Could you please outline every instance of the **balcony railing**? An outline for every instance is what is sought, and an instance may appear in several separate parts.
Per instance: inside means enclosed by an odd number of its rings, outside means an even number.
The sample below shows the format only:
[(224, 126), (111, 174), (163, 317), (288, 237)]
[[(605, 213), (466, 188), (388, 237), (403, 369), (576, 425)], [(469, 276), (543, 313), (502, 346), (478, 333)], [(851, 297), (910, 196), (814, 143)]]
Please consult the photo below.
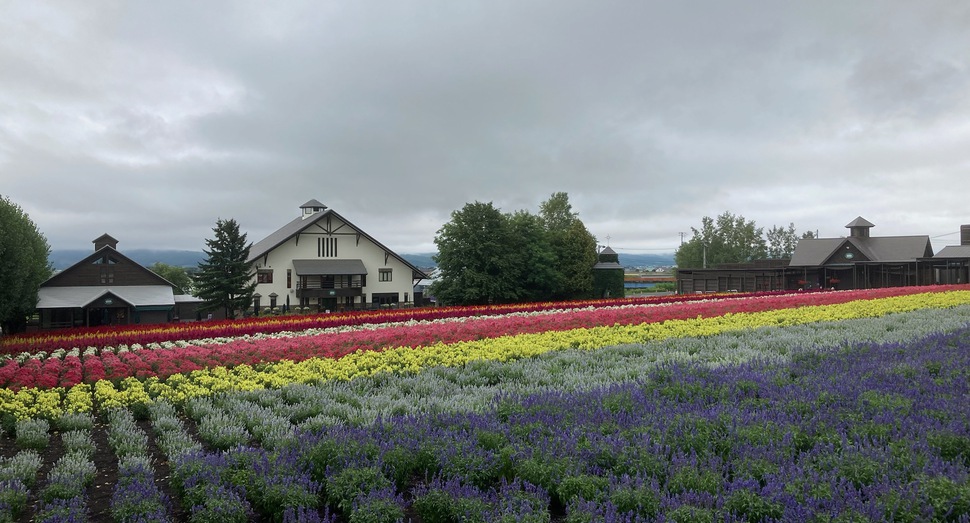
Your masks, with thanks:
[(298, 290), (309, 289), (361, 289), (363, 286), (361, 281), (352, 281), (348, 282), (344, 281), (305, 281), (301, 280), (296, 282), (296, 289)]

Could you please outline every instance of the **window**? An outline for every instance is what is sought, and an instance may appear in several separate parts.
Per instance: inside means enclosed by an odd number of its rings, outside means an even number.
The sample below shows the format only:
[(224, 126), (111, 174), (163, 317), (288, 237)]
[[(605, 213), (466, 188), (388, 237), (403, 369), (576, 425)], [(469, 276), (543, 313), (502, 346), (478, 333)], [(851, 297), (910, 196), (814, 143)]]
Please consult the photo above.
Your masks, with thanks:
[(113, 284), (113, 269), (109, 268), (103, 267), (100, 272), (100, 276), (101, 284)]
[(388, 282), (392, 281), (392, 269), (379, 269), (379, 282)]
[(382, 307), (395, 306), (399, 301), (399, 295), (396, 293), (373, 293), (372, 298), (372, 304), (378, 305)]
[(286, 283), (287, 289), (292, 288), (292, 271), (291, 269), (287, 269)]
[(318, 239), (318, 257), (337, 257), (337, 237), (323, 237)]
[(273, 269), (257, 269), (257, 283), (261, 284), (266, 283), (273, 283)]

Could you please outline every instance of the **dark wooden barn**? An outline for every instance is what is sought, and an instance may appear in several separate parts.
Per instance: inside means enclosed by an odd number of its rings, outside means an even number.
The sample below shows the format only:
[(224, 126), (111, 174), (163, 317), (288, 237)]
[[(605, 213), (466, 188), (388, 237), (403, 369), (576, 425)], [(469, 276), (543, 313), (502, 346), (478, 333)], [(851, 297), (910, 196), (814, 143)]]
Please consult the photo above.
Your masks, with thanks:
[(93, 241), (95, 249), (93, 253), (42, 283), (38, 293), (39, 301), (37, 307), (40, 318), (39, 328), (75, 327), (167, 322), (176, 319), (177, 311), (173, 284), (129, 258), (117, 250), (117, 240), (105, 233)]
[(798, 242), (791, 260), (758, 260), (750, 263), (721, 265), (710, 269), (682, 268), (677, 271), (677, 285), (679, 293), (716, 292), (745, 292), (823, 288), (832, 289), (860, 289), (967, 282), (967, 269), (970, 264), (970, 226), (961, 226), (961, 245), (946, 248), (934, 257), (929, 235), (875, 237), (870, 234), (873, 224), (859, 217), (845, 226), (849, 229), (848, 237), (803, 239)]

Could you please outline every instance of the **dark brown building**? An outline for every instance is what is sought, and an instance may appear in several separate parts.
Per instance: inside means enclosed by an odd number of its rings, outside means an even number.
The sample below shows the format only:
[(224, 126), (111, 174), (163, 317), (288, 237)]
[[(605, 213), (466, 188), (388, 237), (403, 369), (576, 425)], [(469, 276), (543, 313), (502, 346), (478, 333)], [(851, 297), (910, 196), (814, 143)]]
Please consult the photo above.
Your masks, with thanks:
[(678, 269), (677, 279), (678, 291), (682, 293), (739, 291), (743, 292), (821, 288), (838, 289), (859, 289), (967, 282), (967, 268), (970, 261), (970, 226), (961, 226), (961, 245), (946, 248), (934, 257), (929, 235), (876, 237), (869, 234), (873, 224), (860, 217), (846, 225), (850, 236), (838, 238), (803, 239), (799, 241), (790, 260), (761, 260), (750, 263), (722, 265), (712, 269)]
[(93, 241), (95, 249), (93, 253), (70, 267), (60, 272), (40, 285), (38, 307), (41, 328), (75, 327), (169, 322), (175, 319), (176, 312), (175, 285), (117, 251), (117, 240), (106, 234)]

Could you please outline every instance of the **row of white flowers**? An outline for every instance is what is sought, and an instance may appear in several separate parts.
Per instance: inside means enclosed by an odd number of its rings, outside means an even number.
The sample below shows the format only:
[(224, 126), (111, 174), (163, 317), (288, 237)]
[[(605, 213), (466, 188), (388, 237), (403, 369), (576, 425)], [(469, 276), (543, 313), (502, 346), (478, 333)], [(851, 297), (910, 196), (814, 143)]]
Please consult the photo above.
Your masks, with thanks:
[[(119, 354), (146, 349), (155, 350), (221, 345), (241, 340), (285, 339), (319, 335), (361, 331), (374, 331), (389, 328), (436, 324), (462, 323), (514, 317), (533, 317), (580, 314), (594, 310), (613, 310), (666, 307), (677, 304), (677, 301), (669, 303), (646, 303), (599, 307), (591, 307), (563, 309), (551, 309), (539, 311), (515, 312), (503, 314), (469, 316), (428, 320), (414, 320), (322, 328), (314, 328), (295, 331), (281, 331), (273, 333), (261, 333), (248, 335), (177, 340), (145, 344), (93, 346), (56, 349), (52, 351), (24, 352), (14, 355), (0, 355), (0, 366), (6, 360), (12, 359), (21, 364), (29, 359), (44, 360), (48, 358), (58, 358), (88, 356), (95, 356), (105, 353)], [(714, 299), (703, 299), (689, 302), (695, 304), (718, 301)], [(764, 296), (756, 299), (763, 300), (776, 298), (780, 296)], [(731, 298), (738, 301), (754, 298)]]

